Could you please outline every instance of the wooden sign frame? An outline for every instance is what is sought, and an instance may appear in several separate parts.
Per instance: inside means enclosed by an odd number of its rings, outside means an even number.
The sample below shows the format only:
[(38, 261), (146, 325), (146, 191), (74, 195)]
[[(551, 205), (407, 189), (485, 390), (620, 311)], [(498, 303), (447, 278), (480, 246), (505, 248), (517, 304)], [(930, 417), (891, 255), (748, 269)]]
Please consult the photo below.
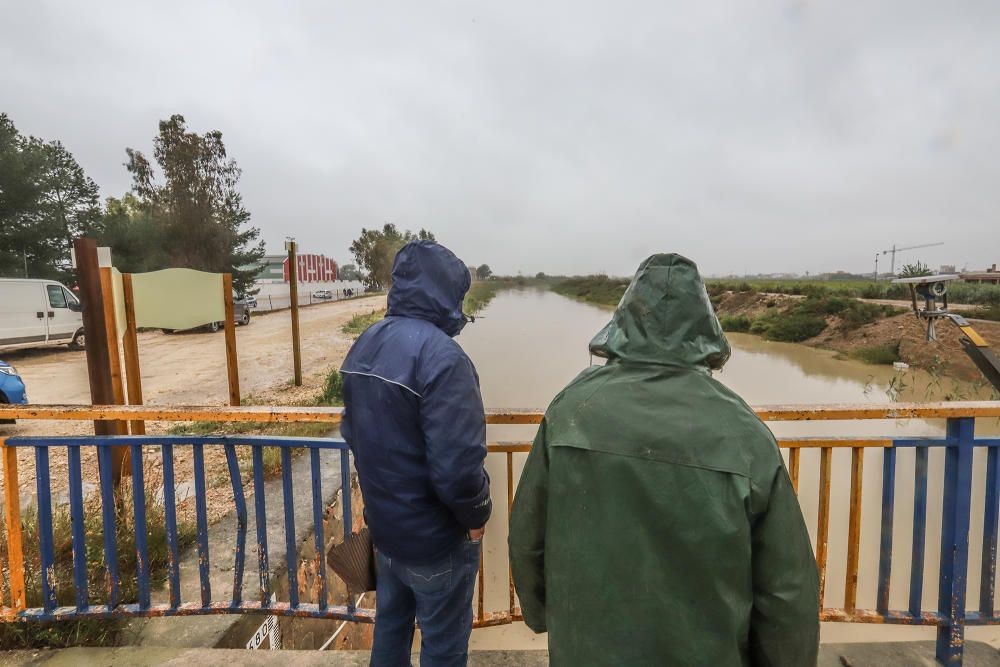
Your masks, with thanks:
[[(133, 287), (132, 274), (122, 274), (122, 279), (126, 324), (123, 340), (125, 373), (128, 398), (128, 405), (143, 405), (143, 395)], [(221, 284), (225, 318), (224, 327), (225, 337), (229, 402), (230, 406), (239, 406), (241, 402), (236, 334), (235, 313), (233, 299), (232, 274), (221, 274)], [(108, 335), (112, 364), (112, 378), (118, 377), (115, 399), (121, 399), (120, 404), (124, 405), (116, 330), (112, 305), (112, 315), (104, 321), (109, 328)], [(145, 422), (141, 420), (129, 421), (131, 435), (145, 435)], [(102, 269), (102, 287), (105, 279), (106, 270), (109, 293), (111, 288), (111, 269)], [(113, 298), (105, 298), (105, 309), (113, 302)]]

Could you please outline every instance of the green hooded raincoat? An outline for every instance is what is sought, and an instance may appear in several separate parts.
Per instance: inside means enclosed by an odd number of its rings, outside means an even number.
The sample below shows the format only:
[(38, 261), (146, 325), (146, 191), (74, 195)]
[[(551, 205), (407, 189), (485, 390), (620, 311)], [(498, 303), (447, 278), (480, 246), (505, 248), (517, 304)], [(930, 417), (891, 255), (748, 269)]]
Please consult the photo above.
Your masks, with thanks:
[(553, 400), (540, 427), (518, 487), (511, 518), (509, 542), (512, 572), (526, 624), (536, 632), (549, 631), (550, 663), (559, 666), (609, 665), (810, 666), (816, 663), (819, 628), (818, 575), (807, 530), (772, 433), (737, 395), (710, 376), (729, 359), (730, 350), (694, 263), (678, 254), (650, 256), (640, 267), (607, 326), (589, 344), (593, 354), (607, 358), (607, 365), (587, 368)]

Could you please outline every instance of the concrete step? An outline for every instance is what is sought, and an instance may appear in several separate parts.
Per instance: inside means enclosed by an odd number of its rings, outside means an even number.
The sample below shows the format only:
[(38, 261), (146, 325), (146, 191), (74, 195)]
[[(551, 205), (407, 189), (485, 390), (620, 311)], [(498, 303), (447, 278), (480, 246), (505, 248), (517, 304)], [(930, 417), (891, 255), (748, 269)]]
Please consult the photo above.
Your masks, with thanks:
[[(829, 644), (822, 645), (818, 667), (941, 667), (935, 659), (935, 642), (931, 641), (913, 642), (859, 643)], [(984, 642), (965, 642), (964, 667), (989, 667), (1000, 666), (1000, 651)]]
[[(89, 667), (142, 667), (158, 665), (181, 667), (204, 667), (220, 665), (267, 666), (290, 664), (301, 666), (367, 667), (370, 655), (365, 651), (252, 651), (236, 649), (193, 649), (162, 647), (123, 647), (119, 648), (76, 648), (57, 650), (13, 651), (0, 654), (0, 666)], [(895, 642), (871, 644), (828, 644), (822, 646), (818, 667), (937, 667), (934, 657), (934, 642)], [(549, 664), (547, 651), (474, 651), (470, 653), (469, 667), (543, 667)], [(1000, 667), (1000, 651), (983, 642), (966, 642), (964, 667)], [(419, 665), (419, 656), (413, 654), (413, 665)]]
[[(149, 667), (162, 665), (176, 667), (216, 667), (220, 665), (238, 665), (242, 667), (272, 666), (293, 664), (297, 667), (368, 667), (370, 654), (366, 651), (254, 651), (235, 649), (181, 649), (162, 647), (123, 647), (119, 648), (78, 648), (38, 651), (13, 651), (0, 654), (0, 667), (14, 666), (77, 667)], [(548, 665), (547, 651), (475, 651), (470, 653), (469, 667), (543, 667)], [(414, 653), (412, 660), (414, 665), (419, 665), (419, 655)]]

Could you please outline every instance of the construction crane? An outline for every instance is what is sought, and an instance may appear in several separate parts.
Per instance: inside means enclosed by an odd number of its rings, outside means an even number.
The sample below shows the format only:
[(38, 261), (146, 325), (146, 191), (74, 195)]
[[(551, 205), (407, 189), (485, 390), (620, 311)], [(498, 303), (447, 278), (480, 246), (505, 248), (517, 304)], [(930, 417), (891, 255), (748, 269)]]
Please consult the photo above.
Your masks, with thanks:
[(891, 255), (890, 274), (895, 275), (895, 257), (897, 252), (907, 251), (917, 249), (944, 245), (944, 242), (931, 243), (904, 247), (898, 247), (894, 244), (890, 249), (884, 250), (875, 254), (875, 281), (878, 282), (878, 262), (879, 254), (884, 255)]

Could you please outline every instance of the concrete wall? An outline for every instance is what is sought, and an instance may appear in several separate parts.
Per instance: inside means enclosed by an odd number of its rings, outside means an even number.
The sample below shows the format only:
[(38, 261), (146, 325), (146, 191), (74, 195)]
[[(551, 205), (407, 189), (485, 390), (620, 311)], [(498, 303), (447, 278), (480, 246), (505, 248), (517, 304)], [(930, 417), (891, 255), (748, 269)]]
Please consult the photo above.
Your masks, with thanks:
[[(344, 291), (353, 288), (355, 296), (363, 294), (364, 290), (363, 284), (358, 281), (333, 281), (329, 282), (300, 283), (298, 287), (298, 301), (300, 306), (326, 302), (312, 297), (313, 293), (320, 290), (329, 290), (333, 295), (335, 301), (344, 298)], [(290, 307), (289, 285), (285, 283), (256, 283), (254, 288), (260, 290), (256, 296), (258, 307), (254, 310), (263, 311), (276, 310)]]

